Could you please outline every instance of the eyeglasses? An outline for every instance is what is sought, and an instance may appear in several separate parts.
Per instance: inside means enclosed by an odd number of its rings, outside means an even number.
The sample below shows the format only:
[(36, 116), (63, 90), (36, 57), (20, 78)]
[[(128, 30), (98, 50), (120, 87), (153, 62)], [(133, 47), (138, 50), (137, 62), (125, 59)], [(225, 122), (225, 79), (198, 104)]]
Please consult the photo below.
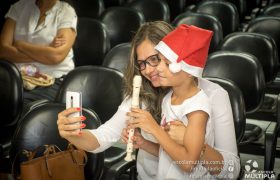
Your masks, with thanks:
[(138, 68), (141, 72), (142, 71), (146, 69), (146, 64), (151, 65), (149, 66), (156, 67), (158, 65), (161, 60), (158, 54), (153, 54), (155, 55), (152, 55), (147, 58), (145, 59), (147, 60), (137, 60), (137, 70)]

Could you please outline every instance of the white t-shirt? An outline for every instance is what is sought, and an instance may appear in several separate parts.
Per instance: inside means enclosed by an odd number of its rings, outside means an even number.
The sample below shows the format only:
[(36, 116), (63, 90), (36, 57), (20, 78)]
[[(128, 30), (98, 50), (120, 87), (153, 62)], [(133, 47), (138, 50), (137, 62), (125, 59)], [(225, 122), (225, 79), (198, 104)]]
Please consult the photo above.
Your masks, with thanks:
[[(209, 100), (207, 96), (202, 89), (197, 94), (183, 101), (183, 103), (179, 105), (171, 105), (171, 99), (173, 91), (168, 92), (163, 100), (162, 105), (162, 120), (161, 124), (167, 123), (171, 121), (178, 120), (182, 121), (186, 127), (188, 124), (188, 119), (186, 115), (192, 112), (200, 110), (208, 114), (208, 118), (206, 126), (205, 143), (213, 147), (214, 143), (214, 132), (212, 124), (211, 115), (211, 109)], [(211, 176), (206, 168), (199, 163), (195, 167), (190, 173), (184, 172), (170, 157), (160, 146), (159, 155), (159, 162), (157, 178), (158, 180), (171, 179), (183, 180), (188, 179), (207, 179), (211, 178)]]
[[(128, 112), (130, 112), (131, 104), (131, 100), (130, 98), (126, 98), (119, 107), (117, 111), (110, 120), (103, 124), (98, 128), (90, 131), (97, 139), (100, 145), (100, 147), (91, 152), (95, 153), (102, 152), (113, 145), (115, 143), (121, 138), (121, 133), (123, 129), (127, 127), (127, 125), (126, 121), (128, 120), (126, 114)], [(157, 170), (158, 164), (158, 157), (157, 157), (146, 152), (140, 149), (139, 148), (137, 159), (137, 165), (138, 179), (141, 180), (154, 180), (156, 177)], [(155, 138), (151, 135), (142, 131), (141, 132), (142, 136), (146, 139), (151, 141), (156, 142)], [(142, 105), (142, 109), (146, 109), (144, 105)]]
[[(10, 18), (16, 21), (16, 26), (14, 36), (14, 40), (20, 40), (35, 44), (44, 45), (49, 45), (53, 40), (56, 35), (58, 30), (64, 28), (71, 28), (76, 32), (77, 18), (75, 11), (69, 4), (65, 2), (57, 1), (55, 5), (48, 11), (46, 13), (45, 21), (36, 28), (37, 24), (40, 14), (40, 10), (36, 4), (36, 0), (21, 0), (12, 5), (5, 17)], [(41, 72), (48, 74), (57, 78), (68, 73), (70, 70), (74, 69), (73, 54), (73, 50), (71, 49), (65, 59), (61, 63), (54, 65), (46, 65), (41, 63), (33, 62), (39, 68)], [(18, 67), (23, 63), (16, 63)]]

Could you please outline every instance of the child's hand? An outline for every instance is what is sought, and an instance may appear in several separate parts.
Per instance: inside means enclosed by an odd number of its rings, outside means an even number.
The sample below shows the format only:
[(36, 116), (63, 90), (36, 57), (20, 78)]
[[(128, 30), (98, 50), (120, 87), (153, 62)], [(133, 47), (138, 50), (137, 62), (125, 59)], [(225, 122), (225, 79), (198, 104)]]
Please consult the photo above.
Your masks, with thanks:
[[(134, 136), (132, 138), (133, 144), (133, 148), (135, 149), (142, 148), (140, 147), (144, 144), (145, 140), (141, 134), (136, 128), (134, 131)], [(128, 128), (124, 128), (122, 131), (121, 137), (122, 141), (122, 142), (127, 144), (128, 142), (129, 130)]]
[(172, 121), (167, 124), (164, 126), (164, 130), (167, 132), (171, 139), (172, 139), (177, 143), (181, 145), (183, 145), (184, 134), (186, 129), (185, 125), (180, 121), (176, 120), (177, 121)]
[(159, 129), (157, 128), (161, 128), (157, 123), (156, 121), (149, 112), (141, 109), (136, 108), (132, 108), (131, 110), (132, 111), (127, 113), (128, 116), (132, 118), (129, 120), (128, 121), (128, 127), (131, 128), (139, 128), (142, 130), (143, 130), (148, 133), (153, 134)]

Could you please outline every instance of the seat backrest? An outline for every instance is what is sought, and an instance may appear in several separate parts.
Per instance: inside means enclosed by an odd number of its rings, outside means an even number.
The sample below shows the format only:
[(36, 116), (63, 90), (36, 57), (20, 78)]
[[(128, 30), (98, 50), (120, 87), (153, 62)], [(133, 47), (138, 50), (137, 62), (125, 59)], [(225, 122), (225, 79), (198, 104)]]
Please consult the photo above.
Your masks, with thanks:
[(277, 46), (278, 52), (279, 55), (280, 53), (280, 17), (264, 16), (253, 19), (251, 22), (250, 20), (250, 22), (245, 30), (247, 32), (251, 32), (263, 34), (270, 36), (275, 42)]
[(106, 67), (113, 68), (118, 70), (123, 73), (124, 73), (125, 70), (129, 62), (129, 57), (130, 53), (131, 45), (130, 43), (123, 43), (118, 45), (117, 45), (108, 52), (105, 57), (103, 62), (103, 66)]
[(225, 36), (233, 32), (237, 31), (239, 24), (239, 17), (237, 9), (235, 5), (231, 3), (226, 1), (216, 0), (206, 0), (208, 1), (203, 1), (196, 6), (196, 12), (204, 13), (212, 15), (218, 18), (221, 23), (223, 30), (223, 35)]
[[(23, 151), (21, 150), (26, 150), (30, 151), (34, 150), (38, 147), (48, 144), (54, 144), (58, 146), (62, 150), (66, 150), (68, 143), (68, 141), (60, 137), (58, 130), (57, 123), (57, 119), (58, 113), (65, 109), (65, 104), (48, 103), (33, 109), (22, 118), (14, 136), (12, 142), (12, 147), (10, 153), (11, 160), (13, 161), (17, 153)], [(104, 160), (103, 153), (95, 154), (91, 153), (87, 153), (88, 161), (85, 167), (85, 175), (86, 179), (99, 179), (103, 168), (103, 162)], [(88, 119), (82, 123), (85, 123), (87, 128), (92, 129), (96, 129), (100, 125), (100, 121), (97, 115), (94, 111), (83, 108), (82, 114)], [(23, 156), (16, 159), (22, 161), (24, 160)]]
[(268, 0), (267, 4), (272, 5), (273, 4), (280, 3), (280, 0)]
[(146, 22), (154, 21), (159, 20), (170, 22), (170, 12), (168, 4), (165, 1), (161, 0), (135, 0), (126, 4), (126, 6), (134, 9), (138, 11), (142, 12), (145, 18)]
[(234, 4), (236, 7), (238, 11), (239, 15), (239, 19), (240, 21), (238, 22), (241, 22), (244, 18), (246, 14), (247, 7), (246, 5), (246, 1), (244, 0), (226, 0)]
[(280, 17), (280, 3), (276, 3), (278, 4), (275, 4), (268, 6), (265, 8), (264, 9), (262, 13), (263, 15), (267, 16), (271, 16)]
[(21, 75), (19, 71), (16, 66), (12, 63), (8, 61), (1, 59), (0, 62), (0, 109), (1, 115), (0, 126), (2, 127), (9, 126), (13, 125), (17, 123), (20, 117), (23, 107), (23, 87)]
[(104, 10), (105, 9), (103, 0), (82, 0), (76, 1), (78, 0), (75, 0), (71, 1), (71, 2), (79, 18), (80, 17), (97, 18), (99, 17)]
[(237, 52), (221, 51), (217, 51), (217, 52), (210, 54), (207, 61), (206, 65), (204, 69), (203, 76), (211, 77), (215, 77), (224, 79), (228, 79), (234, 82), (240, 89), (243, 95), (246, 109), (246, 113), (252, 113), (259, 109), (263, 102), (265, 89), (265, 83), (263, 70), (261, 65), (257, 58), (252, 55), (245, 53)]
[(106, 26), (109, 33), (109, 35), (111, 44), (111, 48), (112, 48), (116, 45), (125, 42), (130, 42), (134, 34), (138, 29), (145, 21), (144, 15), (141, 13), (130, 8), (126, 7), (113, 7), (106, 9), (101, 15), (100, 19)]
[(184, 10), (187, 5), (187, 1), (185, 0), (165, 0), (167, 3), (170, 9), (170, 19), (171, 21), (177, 16), (184, 11)]
[(78, 20), (77, 31), (77, 35), (76, 40), (74, 46), (74, 56), (75, 64), (76, 66), (89, 65), (101, 65), (103, 61), (103, 59), (105, 55), (110, 48), (110, 40), (109, 35), (104, 24), (97, 20), (92, 19), (88, 18), (79, 18)]
[(243, 0), (246, 1), (246, 15), (250, 15), (252, 14), (252, 10), (256, 9), (257, 8), (261, 8), (262, 2), (262, 0)]
[(174, 26), (178, 26), (181, 24), (195, 25), (195, 26), (213, 31), (214, 34), (213, 35), (210, 46), (209, 50), (209, 54), (210, 53), (215, 51), (222, 40), (223, 38), (223, 32), (221, 24), (219, 20), (215, 17), (207, 14), (190, 12), (185, 12), (187, 13), (183, 13), (176, 17), (172, 23)]
[(110, 119), (117, 110), (122, 101), (122, 83), (123, 77), (122, 73), (117, 70), (100, 66), (82, 66), (76, 68), (67, 74), (64, 80), (58, 93), (55, 101), (58, 102), (65, 103), (65, 97), (67, 91), (78, 91), (82, 93), (82, 101), (83, 107), (94, 109), (98, 115), (102, 123)]
[(245, 105), (242, 93), (235, 83), (232, 81), (228, 79), (224, 79), (212, 77), (204, 77), (204, 78), (218, 84), (227, 91), (229, 96), (232, 110), (236, 136), (237, 143), (238, 145), (241, 141), (243, 137), (245, 131), (246, 121)]
[(277, 47), (275, 43), (271, 37), (264, 35), (256, 33), (240, 32), (235, 32), (237, 33), (228, 34), (230, 35), (226, 36), (222, 43), (221, 42), (220, 50), (231, 51), (243, 52), (248, 53), (253, 55), (259, 60), (262, 65), (264, 72), (266, 83), (270, 83), (270, 82), (274, 81), (275, 78), (277, 74), (278, 68), (278, 52)]

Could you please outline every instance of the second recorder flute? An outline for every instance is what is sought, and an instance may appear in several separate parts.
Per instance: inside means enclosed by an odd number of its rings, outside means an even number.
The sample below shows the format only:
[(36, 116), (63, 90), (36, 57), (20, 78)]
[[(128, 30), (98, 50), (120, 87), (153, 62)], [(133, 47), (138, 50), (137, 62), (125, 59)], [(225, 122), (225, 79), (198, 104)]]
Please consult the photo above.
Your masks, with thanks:
[[(134, 108), (139, 108), (139, 99), (140, 89), (142, 81), (142, 79), (140, 75), (135, 75), (133, 81), (133, 89), (132, 98), (131, 107)], [(127, 148), (126, 150), (127, 154), (125, 158), (126, 161), (131, 161), (133, 160), (132, 156), (133, 150), (133, 144), (132, 137), (134, 134), (134, 129), (130, 129), (129, 132)]]

